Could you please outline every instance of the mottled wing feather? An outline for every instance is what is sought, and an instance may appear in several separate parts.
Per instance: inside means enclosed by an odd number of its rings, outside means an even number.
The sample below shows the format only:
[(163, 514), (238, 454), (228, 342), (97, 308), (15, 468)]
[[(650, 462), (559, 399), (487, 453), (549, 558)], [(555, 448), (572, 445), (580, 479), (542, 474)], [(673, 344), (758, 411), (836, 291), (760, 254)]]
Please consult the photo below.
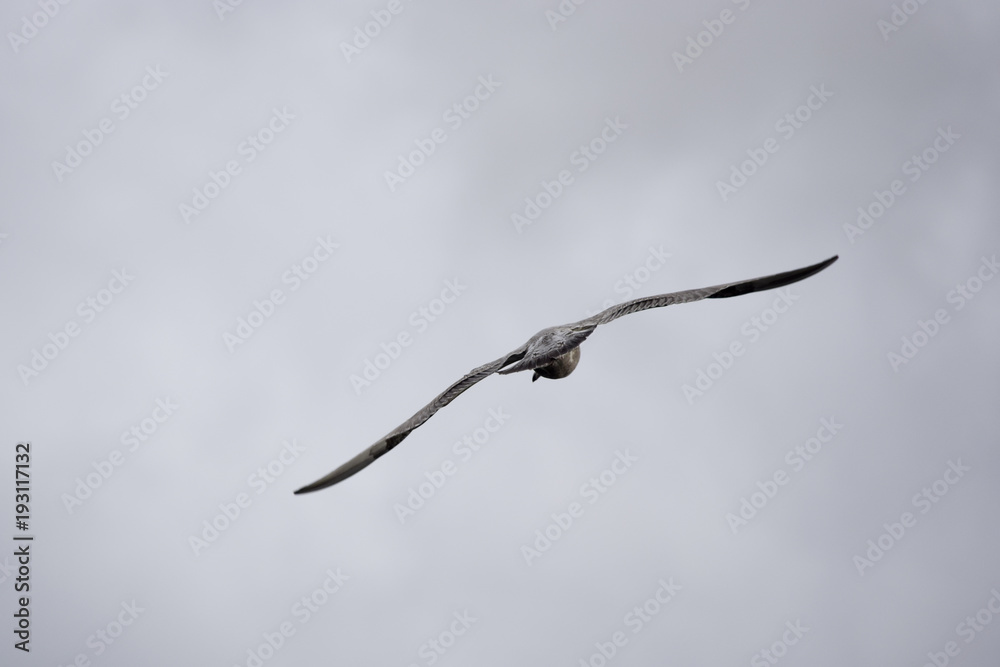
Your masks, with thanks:
[(725, 298), (777, 288), (797, 282), (817, 273), (836, 261), (837, 255), (822, 262), (806, 267), (773, 275), (732, 283), (640, 298), (625, 302), (609, 308), (589, 318), (580, 321), (575, 325), (598, 325), (605, 324), (625, 315), (648, 309), (697, 301), (707, 298)]
[(713, 294), (718, 289), (709, 287), (640, 298), (625, 302), (609, 308), (588, 319), (596, 325), (606, 324), (625, 315), (649, 309), (701, 300)]
[(405, 422), (364, 451), (329, 474), (313, 483), (299, 489), (294, 493), (299, 494), (320, 490), (337, 483), (355, 474), (395, 447), (414, 430), (472, 386), (509, 364), (519, 360), (524, 356), (526, 347), (523, 347), (501, 358), (472, 370), (462, 378), (450, 386)]

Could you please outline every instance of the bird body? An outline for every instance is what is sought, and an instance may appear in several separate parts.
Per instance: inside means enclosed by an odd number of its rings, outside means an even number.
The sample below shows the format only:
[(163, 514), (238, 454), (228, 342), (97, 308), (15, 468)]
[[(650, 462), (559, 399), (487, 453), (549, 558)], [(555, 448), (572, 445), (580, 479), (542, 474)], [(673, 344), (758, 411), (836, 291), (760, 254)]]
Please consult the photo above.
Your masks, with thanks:
[[(497, 372), (504, 375), (527, 370), (535, 370), (538, 375), (555, 379), (567, 376), (576, 367), (576, 361), (569, 365), (568, 356), (564, 362), (559, 360), (577, 349), (576, 359), (578, 363), (579, 356), (578, 347), (595, 329), (596, 325), (580, 326), (580, 322), (574, 324), (545, 328), (526, 341), (524, 355), (521, 359)], [(545, 372), (537, 372), (545, 368)]]
[(550, 379), (559, 379), (567, 376), (575, 369), (579, 362), (580, 356), (580, 347), (578, 346), (563, 354), (547, 365), (536, 368), (533, 373), (532, 382), (536, 381), (540, 377), (544, 377)]
[(470, 387), (494, 373), (503, 375), (529, 370), (533, 370), (532, 382), (539, 378), (557, 379), (569, 376), (580, 361), (580, 346), (597, 327), (633, 312), (710, 298), (725, 298), (781, 287), (804, 279), (826, 268), (839, 257), (835, 256), (822, 262), (803, 268), (745, 281), (634, 299), (611, 307), (579, 322), (546, 328), (533, 335), (527, 342), (508, 354), (471, 371), (440, 394), (413, 416), (369, 448), (321, 479), (297, 490), (296, 494), (312, 492), (335, 484), (353, 475), (396, 446), (415, 429)]

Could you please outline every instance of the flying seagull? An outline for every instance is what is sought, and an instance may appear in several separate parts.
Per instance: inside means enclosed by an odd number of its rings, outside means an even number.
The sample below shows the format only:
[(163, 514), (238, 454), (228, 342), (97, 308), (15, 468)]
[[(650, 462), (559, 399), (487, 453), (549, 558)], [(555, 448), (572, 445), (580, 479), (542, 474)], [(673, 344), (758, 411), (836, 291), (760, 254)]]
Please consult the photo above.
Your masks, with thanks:
[(568, 376), (576, 367), (580, 358), (580, 345), (599, 325), (606, 324), (624, 315), (648, 309), (712, 298), (725, 298), (777, 288), (797, 282), (817, 273), (837, 260), (839, 256), (833, 256), (825, 261), (799, 269), (751, 280), (634, 299), (611, 307), (589, 318), (570, 324), (546, 328), (538, 332), (520, 347), (496, 360), (474, 369), (449, 387), (409, 419), (367, 449), (329, 474), (313, 483), (298, 489), (295, 494), (308, 493), (331, 486), (355, 474), (395, 447), (413, 431), (470, 387), (494, 373), (507, 374), (529, 370), (533, 370), (532, 382), (539, 378), (558, 379)]

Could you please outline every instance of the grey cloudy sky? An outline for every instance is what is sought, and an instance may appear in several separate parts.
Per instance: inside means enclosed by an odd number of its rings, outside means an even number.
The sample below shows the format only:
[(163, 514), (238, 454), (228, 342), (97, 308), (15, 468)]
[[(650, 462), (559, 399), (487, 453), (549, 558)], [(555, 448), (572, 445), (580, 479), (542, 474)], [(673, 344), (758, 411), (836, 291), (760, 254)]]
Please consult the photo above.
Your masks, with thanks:
[[(998, 336), (999, 6), (989, 2), (537, 2), (475, 3), (393, 0), (325, 6), (303, 2), (72, 2), (15, 0), (3, 6), (0, 270), (3, 533), (3, 665), (720, 665), (995, 665), (1000, 651)], [(468, 370), (513, 349), (542, 327), (573, 321), (626, 298), (744, 279), (815, 263), (836, 253), (841, 261), (791, 289), (649, 311), (604, 326), (583, 345), (581, 366), (566, 380), (530, 382), (528, 373), (489, 378), (456, 400), (376, 464), (342, 484), (309, 496), (292, 495), (384, 435)], [(31, 441), (31, 653), (15, 650), (14, 444)]]

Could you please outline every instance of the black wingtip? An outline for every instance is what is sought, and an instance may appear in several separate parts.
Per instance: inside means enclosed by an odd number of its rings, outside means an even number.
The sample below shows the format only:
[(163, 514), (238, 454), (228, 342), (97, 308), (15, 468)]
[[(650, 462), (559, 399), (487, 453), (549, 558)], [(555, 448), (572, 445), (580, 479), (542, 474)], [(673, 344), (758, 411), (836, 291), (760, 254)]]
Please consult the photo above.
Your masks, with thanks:
[(294, 491), (294, 495), (300, 495), (312, 492), (321, 488), (314, 483), (302, 487)]
[[(331, 486), (347, 476), (337, 476), (336, 478), (334, 473), (332, 473), (310, 484), (308, 484), (294, 491), (294, 495), (301, 495), (317, 491)], [(340, 472), (340, 469), (334, 472)]]
[(301, 495), (314, 492), (331, 486), (342, 480), (345, 476), (338, 479), (329, 479), (334, 476), (332, 474), (298, 489), (293, 492), (294, 495)]
[(744, 294), (773, 289), (785, 286), (805, 279), (825, 269), (839, 258), (839, 255), (835, 255), (830, 258), (813, 265), (765, 277), (732, 284), (707, 298), (727, 298)]
[(352, 476), (369, 465), (378, 458), (393, 448), (411, 432), (407, 431), (402, 434), (398, 433), (388, 436), (368, 449), (363, 451), (356, 456), (325, 476), (295, 491), (295, 496), (316, 491), (332, 486)]

